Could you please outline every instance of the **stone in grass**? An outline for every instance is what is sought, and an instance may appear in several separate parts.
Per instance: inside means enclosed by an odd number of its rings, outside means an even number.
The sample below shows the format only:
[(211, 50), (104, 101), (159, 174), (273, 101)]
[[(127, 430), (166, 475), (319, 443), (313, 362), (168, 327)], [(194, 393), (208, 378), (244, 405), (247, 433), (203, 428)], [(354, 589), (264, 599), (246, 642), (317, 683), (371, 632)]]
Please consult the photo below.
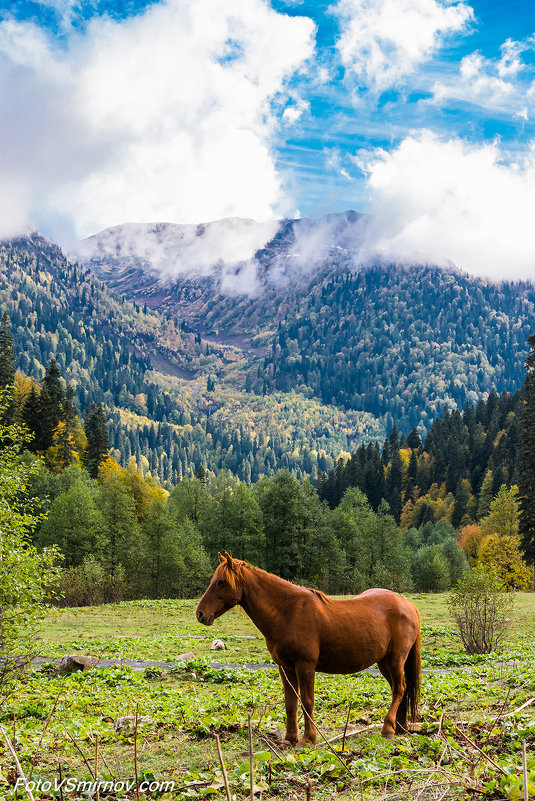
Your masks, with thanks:
[[(117, 717), (114, 724), (114, 730), (117, 732), (121, 731), (132, 732), (135, 730), (136, 724), (136, 717), (132, 715)], [(141, 724), (153, 724), (153, 719), (143, 716), (139, 716), (137, 720), (138, 727)]]
[(227, 646), (226, 645), (223, 641), (219, 639), (215, 639), (212, 643), (210, 647), (210, 650), (227, 650)]
[(195, 654), (192, 652), (186, 652), (182, 654), (181, 654), (176, 657), (177, 661), (189, 661), (193, 659), (195, 659)]
[(98, 661), (86, 656), (76, 654), (72, 655), (64, 655), (61, 659), (58, 668), (59, 671), (67, 673), (71, 673), (77, 671), (82, 671), (89, 670), (95, 667)]

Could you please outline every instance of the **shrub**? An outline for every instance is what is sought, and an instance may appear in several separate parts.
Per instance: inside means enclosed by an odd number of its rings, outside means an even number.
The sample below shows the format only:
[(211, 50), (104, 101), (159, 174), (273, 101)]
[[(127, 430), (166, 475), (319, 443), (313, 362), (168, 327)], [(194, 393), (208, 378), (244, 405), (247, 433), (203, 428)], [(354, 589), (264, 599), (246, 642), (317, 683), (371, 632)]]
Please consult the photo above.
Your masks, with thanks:
[(58, 605), (67, 607), (90, 606), (111, 602), (116, 603), (122, 601), (125, 593), (125, 580), (123, 568), (120, 564), (112, 577), (101, 564), (92, 556), (88, 556), (81, 565), (63, 570), (59, 582), (59, 598)]
[(494, 568), (482, 564), (475, 568), (453, 588), (447, 602), (451, 614), (458, 627), (463, 645), (468, 654), (480, 654), (492, 652), (504, 637), (508, 628), (515, 597), (506, 592)]
[(414, 556), (412, 566), (412, 571), (414, 584), (416, 591), (431, 592), (442, 592), (448, 589), (451, 585), (449, 564), (447, 559), (438, 545), (427, 545), (421, 547)]

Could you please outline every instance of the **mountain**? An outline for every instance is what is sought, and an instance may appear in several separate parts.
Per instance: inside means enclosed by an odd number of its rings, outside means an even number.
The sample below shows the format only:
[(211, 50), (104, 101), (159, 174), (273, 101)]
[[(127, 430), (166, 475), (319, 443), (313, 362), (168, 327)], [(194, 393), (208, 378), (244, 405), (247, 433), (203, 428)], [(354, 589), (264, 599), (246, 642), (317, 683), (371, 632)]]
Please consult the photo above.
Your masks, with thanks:
[[(353, 410), (373, 414), (390, 430), (395, 422), (405, 432), (417, 425), (423, 432), (444, 407), (460, 409), (493, 391), (515, 391), (523, 383), (526, 340), (534, 325), (535, 289), (532, 283), (494, 283), (430, 265), (362, 264), (358, 258), (364, 217), (352, 211), (317, 219), (282, 220), (275, 233), (247, 262), (233, 262), (224, 254), (217, 262), (211, 244), (203, 255), (202, 269), (196, 271), (190, 253), (202, 250), (203, 242), (213, 243), (224, 229), (228, 237), (260, 241), (270, 229), (248, 221), (226, 220), (204, 226), (122, 226), (97, 235), (85, 243), (91, 256), (83, 262), (115, 289), (123, 291), (128, 298), (159, 307), (185, 331), (194, 331), (214, 345), (233, 345), (242, 354), (233, 378), (249, 391), (260, 396), (292, 390), (346, 412)], [(164, 247), (169, 262), (148, 262), (148, 254)], [(136, 264), (133, 253), (149, 239), (151, 243)]]
[[(255, 276), (256, 293), (250, 293), (244, 277), (231, 291), (224, 291), (223, 274), (239, 276), (245, 262), (232, 262), (230, 249), (214, 264), (211, 253), (203, 254), (204, 274), (196, 275), (192, 260), (186, 271), (170, 260), (202, 250), (202, 243), (244, 232), (249, 242), (263, 240), (268, 229), (249, 221), (224, 221), (203, 226), (122, 226), (94, 237), (90, 260), (75, 264), (53, 243), (36, 234), (0, 244), (0, 305), (10, 313), (19, 369), (40, 381), (51, 358), (56, 359), (82, 413), (93, 402), (104, 402), (111, 425), (110, 436), (115, 455), (125, 464), (131, 457), (169, 486), (203, 466), (210, 472), (226, 468), (250, 482), (286, 466), (299, 478), (333, 470), (339, 456), (391, 432), (395, 422), (405, 434), (416, 425), (422, 435), (444, 408), (461, 408), (486, 396), (493, 390), (515, 392), (523, 383), (527, 336), (533, 331), (535, 289), (532, 283), (493, 283), (430, 266), (357, 263), (360, 215), (350, 212), (317, 221), (284, 220), (248, 263)], [(153, 245), (137, 256), (134, 247), (140, 232), (159, 241), (169, 263), (166, 273), (147, 259)], [(246, 246), (234, 245), (234, 253), (246, 253)]]
[(140, 303), (199, 321), (202, 316), (198, 307), (216, 295), (254, 298), (272, 292), (277, 295), (296, 284), (301, 286), (325, 264), (348, 264), (356, 251), (361, 238), (362, 215), (354, 211), (327, 215), (319, 219), (303, 218), (258, 223), (249, 219), (230, 218), (197, 225), (182, 225), (166, 223), (144, 224), (125, 224), (107, 229), (80, 242), (73, 255), (111, 288)]
[(66, 381), (73, 387), (77, 406), (82, 412), (94, 402), (103, 402), (110, 424), (110, 438), (114, 455), (125, 465), (133, 455), (139, 465), (170, 487), (202, 465), (210, 472), (226, 468), (250, 482), (286, 466), (299, 478), (332, 468), (339, 454), (382, 435), (382, 425), (374, 416), (357, 412), (343, 413), (294, 392), (259, 397), (243, 390), (245, 355), (236, 347), (205, 340), (201, 335), (182, 330), (175, 321), (116, 294), (87, 270), (69, 261), (57, 245), (36, 234), (0, 244), (0, 307), (9, 313), (18, 369), (40, 381), (50, 360), (55, 358)]

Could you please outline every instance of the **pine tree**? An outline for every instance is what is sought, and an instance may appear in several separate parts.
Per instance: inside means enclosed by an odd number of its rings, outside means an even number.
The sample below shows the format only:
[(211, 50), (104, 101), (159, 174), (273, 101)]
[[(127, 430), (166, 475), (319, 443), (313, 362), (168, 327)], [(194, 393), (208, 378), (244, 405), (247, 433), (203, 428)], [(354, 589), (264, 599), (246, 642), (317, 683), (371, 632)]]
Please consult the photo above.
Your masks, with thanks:
[(531, 350), (526, 361), (527, 373), (522, 391), (521, 424), (519, 442), (519, 483), (521, 507), (520, 530), (522, 541), (522, 547), (527, 561), (531, 564), (535, 564), (535, 334), (531, 334), (528, 340)]
[(13, 339), (10, 332), (10, 318), (5, 310), (2, 316), (2, 321), (0, 329), (0, 391), (13, 384), (15, 377), (15, 360), (13, 346)]
[(75, 435), (78, 419), (78, 415), (73, 403), (74, 392), (72, 387), (68, 386), (65, 401), (63, 407), (63, 419), (57, 426), (54, 436), (54, 443), (56, 446), (56, 462), (59, 469), (63, 469), (79, 459), (76, 448)]
[(39, 397), (39, 410), (41, 419), (41, 423), (39, 437), (36, 444), (38, 450), (45, 451), (52, 445), (54, 433), (57, 426), (63, 416), (63, 407), (65, 400), (65, 396), (61, 380), (61, 374), (55, 359), (51, 359), (50, 364), (46, 372), (41, 393)]
[[(402, 507), (402, 498), (401, 494), (402, 484), (402, 463), (399, 450), (397, 447), (393, 449), (391, 461), (388, 468), (386, 480), (386, 497), (393, 515), (397, 523), (399, 523)], [(397, 430), (394, 425), (394, 430), (396, 433), (396, 438), (393, 442), (397, 442)], [(391, 445), (392, 443), (392, 434), (391, 436)]]
[(416, 428), (413, 428), (409, 434), (407, 441), (407, 447), (418, 450), (417, 449), (421, 447), (421, 441), (420, 437)]
[(34, 384), (25, 400), (22, 409), (22, 420), (29, 430), (34, 436), (28, 446), (31, 451), (35, 452), (38, 448), (39, 443), (42, 435), (42, 422), (40, 402), (40, 397)]
[(88, 471), (93, 478), (96, 478), (102, 460), (107, 456), (109, 449), (109, 438), (106, 417), (101, 404), (93, 404), (90, 410), (87, 411), (84, 422), (84, 428), (87, 439), (87, 445), (84, 457), (84, 463)]

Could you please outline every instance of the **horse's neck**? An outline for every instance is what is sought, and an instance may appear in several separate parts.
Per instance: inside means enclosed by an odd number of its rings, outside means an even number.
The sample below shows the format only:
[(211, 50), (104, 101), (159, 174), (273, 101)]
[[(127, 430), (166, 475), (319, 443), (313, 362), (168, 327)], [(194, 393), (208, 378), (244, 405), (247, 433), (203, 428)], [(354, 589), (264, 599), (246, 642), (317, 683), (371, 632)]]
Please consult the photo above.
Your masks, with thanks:
[(299, 594), (301, 589), (271, 574), (245, 568), (243, 579), (243, 595), (241, 603), (242, 607), (265, 637), (269, 639), (276, 634), (283, 624), (284, 620), (287, 616), (288, 603)]

